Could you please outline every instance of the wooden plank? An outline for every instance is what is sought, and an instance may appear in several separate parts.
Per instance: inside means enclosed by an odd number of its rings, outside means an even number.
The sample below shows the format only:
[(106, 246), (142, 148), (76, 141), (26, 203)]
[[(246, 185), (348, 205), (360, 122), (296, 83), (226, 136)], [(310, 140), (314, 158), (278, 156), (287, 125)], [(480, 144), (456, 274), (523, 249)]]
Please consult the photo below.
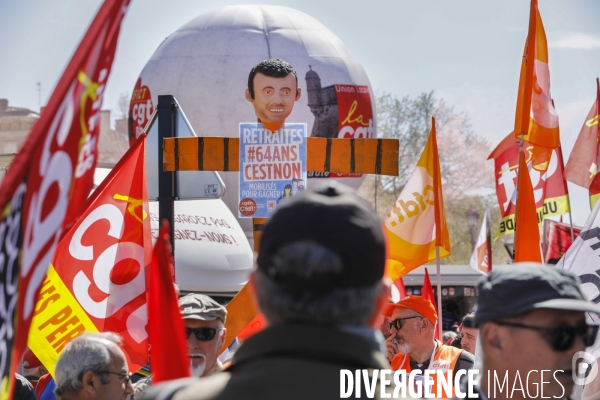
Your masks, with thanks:
[(262, 236), (262, 233), (266, 224), (268, 220), (268, 218), (253, 218), (253, 230), (254, 248), (254, 252), (258, 253), (259, 249), (260, 240)]
[(246, 283), (233, 299), (226, 306), (228, 314), (224, 327), (227, 329), (227, 335), (219, 354), (223, 352), (232, 342), (239, 333), (255, 318), (259, 311), (256, 307), (252, 295), (249, 283)]
[[(316, 138), (307, 138), (307, 171), (316, 172), (353, 173), (390, 175), (398, 176), (398, 161), (399, 141), (395, 139), (338, 139)], [(193, 137), (191, 138), (168, 138), (164, 140), (164, 170), (169, 171), (195, 171), (199, 170), (216, 171), (239, 171), (239, 138), (205, 137)]]

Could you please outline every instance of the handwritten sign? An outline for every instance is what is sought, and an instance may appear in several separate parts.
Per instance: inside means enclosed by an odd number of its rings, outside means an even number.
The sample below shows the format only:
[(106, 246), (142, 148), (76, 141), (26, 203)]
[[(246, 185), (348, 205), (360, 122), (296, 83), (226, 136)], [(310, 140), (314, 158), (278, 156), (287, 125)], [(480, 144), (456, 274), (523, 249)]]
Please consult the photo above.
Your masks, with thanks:
[(238, 214), (240, 218), (262, 218), (269, 217), (281, 202), (305, 188), (307, 178), (306, 165), (306, 149), (307, 127), (304, 123), (286, 123), (278, 130), (274, 132), (269, 131), (261, 123), (240, 123), (240, 159), (239, 178), (240, 186), (239, 193)]

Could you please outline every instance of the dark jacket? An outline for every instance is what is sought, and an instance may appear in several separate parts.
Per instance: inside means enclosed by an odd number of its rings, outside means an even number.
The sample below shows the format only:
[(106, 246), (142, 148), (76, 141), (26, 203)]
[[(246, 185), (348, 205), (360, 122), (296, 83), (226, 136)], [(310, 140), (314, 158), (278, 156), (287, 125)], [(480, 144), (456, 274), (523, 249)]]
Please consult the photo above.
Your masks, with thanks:
[(29, 381), (24, 377), (18, 374), (15, 374), (16, 379), (15, 384), (13, 396), (13, 400), (36, 400), (36, 399), (33, 387)]
[[(340, 398), (341, 369), (347, 369), (353, 372), (358, 369), (389, 369), (389, 364), (380, 351), (377, 344), (359, 335), (331, 328), (292, 324), (280, 324), (269, 328), (252, 336), (236, 351), (231, 365), (225, 372), (201, 379), (192, 384), (182, 388), (173, 395), (173, 400), (228, 399), (294, 399), (311, 400)], [(161, 385), (156, 385), (144, 395), (143, 400), (169, 398), (157, 396)], [(361, 391), (362, 398), (366, 398), (364, 384)], [(375, 392), (375, 398), (379, 398), (380, 391), (378, 387)], [(354, 391), (350, 398), (356, 398)]]

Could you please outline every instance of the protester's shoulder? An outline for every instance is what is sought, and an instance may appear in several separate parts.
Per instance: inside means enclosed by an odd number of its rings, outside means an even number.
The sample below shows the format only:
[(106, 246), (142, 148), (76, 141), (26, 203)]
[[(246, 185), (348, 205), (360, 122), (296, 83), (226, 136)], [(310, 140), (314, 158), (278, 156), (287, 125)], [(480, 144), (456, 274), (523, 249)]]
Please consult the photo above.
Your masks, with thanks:
[(172, 400), (197, 400), (220, 399), (219, 395), (222, 393), (231, 377), (231, 373), (227, 372), (222, 372), (206, 377), (202, 378), (189, 385), (187, 385), (181, 389), (173, 396)]
[(26, 378), (18, 374), (15, 374), (16, 377), (14, 393), (14, 398), (18, 400), (34, 400), (36, 399), (33, 386), (31, 384)]
[(462, 350), (458, 360), (457, 363), (456, 368), (459, 369), (472, 369), (475, 361), (475, 358), (473, 354), (465, 350)]
[(218, 395), (223, 391), (230, 378), (231, 374), (227, 372), (222, 372), (203, 378), (186, 378), (174, 380), (150, 386), (147, 386), (141, 398), (143, 400), (182, 400), (189, 399), (198, 400), (219, 399)]

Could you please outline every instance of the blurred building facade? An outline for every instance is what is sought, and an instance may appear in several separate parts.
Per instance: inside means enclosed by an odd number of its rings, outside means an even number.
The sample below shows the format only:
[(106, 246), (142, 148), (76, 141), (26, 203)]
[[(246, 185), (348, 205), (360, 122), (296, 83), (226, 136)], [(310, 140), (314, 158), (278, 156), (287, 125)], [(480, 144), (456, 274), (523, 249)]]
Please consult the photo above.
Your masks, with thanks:
[[(9, 99), (0, 99), (0, 181), (2, 180), (15, 155), (21, 148), (33, 126), (40, 116), (39, 112), (24, 108), (14, 107), (9, 104)], [(107, 110), (102, 110), (101, 116), (98, 165), (109, 167), (115, 164), (129, 147), (127, 132), (127, 118), (115, 119), (114, 129), (111, 128), (111, 111)]]

